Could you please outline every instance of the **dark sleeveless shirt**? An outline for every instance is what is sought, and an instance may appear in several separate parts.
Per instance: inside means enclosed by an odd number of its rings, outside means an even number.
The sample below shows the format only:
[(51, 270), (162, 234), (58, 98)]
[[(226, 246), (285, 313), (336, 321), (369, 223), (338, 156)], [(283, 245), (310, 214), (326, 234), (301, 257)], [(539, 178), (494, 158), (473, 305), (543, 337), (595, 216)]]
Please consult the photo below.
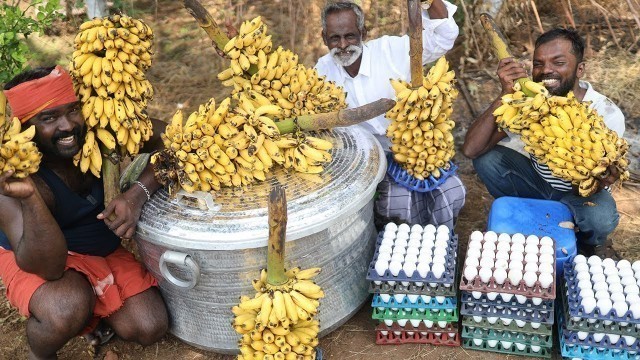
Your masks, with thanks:
[[(103, 220), (99, 220), (95, 217), (104, 209), (104, 196), (103, 183), (101, 179), (94, 182), (88, 195), (84, 197), (72, 191), (54, 172), (47, 168), (41, 167), (38, 173), (40, 177), (49, 187), (55, 198), (55, 202), (53, 215), (64, 235), (67, 243), (68, 250), (82, 254), (101, 256), (105, 256), (113, 252), (120, 245), (120, 240), (106, 225)], [(0, 244), (4, 249), (11, 250), (10, 244), (5, 234), (0, 231)]]

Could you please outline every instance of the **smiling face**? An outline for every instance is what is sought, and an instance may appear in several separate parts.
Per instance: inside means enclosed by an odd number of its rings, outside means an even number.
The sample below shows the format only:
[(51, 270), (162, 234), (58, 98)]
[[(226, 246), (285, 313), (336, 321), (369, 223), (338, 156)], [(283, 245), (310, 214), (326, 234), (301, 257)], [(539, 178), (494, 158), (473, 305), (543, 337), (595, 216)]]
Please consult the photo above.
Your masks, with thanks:
[(357, 18), (355, 13), (351, 10), (344, 10), (336, 12), (327, 15), (326, 20), (326, 31), (323, 31), (323, 41), (328, 47), (332, 56), (339, 65), (346, 67), (353, 65), (362, 55), (363, 40), (365, 33), (359, 30), (357, 24)]
[(534, 53), (532, 75), (534, 81), (538, 82), (542, 81), (552, 95), (566, 96), (569, 91), (574, 90), (578, 87), (578, 79), (583, 76), (585, 66), (584, 62), (578, 62), (577, 58), (572, 52), (572, 47), (571, 42), (565, 39), (559, 38), (540, 45), (535, 49)]
[(27, 126), (34, 125), (36, 128), (36, 135), (34, 139), (40, 151), (46, 156), (65, 158), (72, 158), (81, 148), (84, 142), (85, 126), (81, 111), (81, 106), (80, 102), (75, 102), (42, 111), (27, 122)]

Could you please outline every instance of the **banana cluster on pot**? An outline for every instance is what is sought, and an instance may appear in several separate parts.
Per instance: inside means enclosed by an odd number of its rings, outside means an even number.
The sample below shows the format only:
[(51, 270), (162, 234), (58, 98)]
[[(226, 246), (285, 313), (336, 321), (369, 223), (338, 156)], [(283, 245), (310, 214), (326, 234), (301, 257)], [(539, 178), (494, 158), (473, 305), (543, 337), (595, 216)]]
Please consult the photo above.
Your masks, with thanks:
[(397, 103), (385, 116), (392, 121), (387, 128), (386, 135), (391, 141), (394, 158), (410, 175), (422, 181), (430, 176), (438, 179), (441, 174), (440, 169), (448, 170), (450, 166), (449, 161), (455, 154), (452, 130), (456, 124), (449, 118), (453, 110), (452, 104), (458, 94), (458, 90), (454, 87), (455, 77), (455, 72), (449, 69), (448, 63), (443, 55), (423, 78), (422, 86), (416, 89), (411, 88), (409, 83), (399, 80), (390, 80), (396, 93)]
[(14, 171), (12, 176), (16, 178), (24, 178), (38, 171), (42, 155), (39, 151), (35, 143), (31, 141), (35, 134), (35, 126), (31, 126), (23, 131), (21, 131), (21, 124), (17, 117), (8, 122), (4, 116), (0, 116), (0, 174), (10, 171)]
[(302, 172), (316, 173), (322, 171), (322, 164), (331, 160), (329, 151), (333, 147), (329, 141), (302, 134), (281, 136), (277, 126), (273, 119), (282, 114), (282, 109), (257, 93), (249, 92), (236, 93), (232, 108), (232, 98), (225, 98), (216, 109), (214, 99), (201, 106), (184, 121), (181, 111), (177, 111), (161, 136), (166, 149), (154, 155), (152, 161), (155, 165), (156, 177), (161, 184), (167, 185), (172, 192), (179, 187), (189, 192), (218, 190), (222, 187), (236, 187), (250, 185), (257, 180), (264, 181), (269, 170), (277, 164)]
[(320, 299), (325, 296), (323, 290), (311, 280), (315, 276), (320, 272), (320, 268), (312, 268), (304, 270), (295, 268), (286, 272), (289, 279), (284, 285), (276, 286), (268, 284), (266, 270), (262, 270), (260, 279), (254, 280), (253, 285), (258, 294), (253, 298), (242, 296), (239, 305), (232, 308), (235, 317), (232, 324), (237, 332), (242, 335), (239, 344), (241, 354), (237, 359), (315, 359), (315, 348), (318, 344), (319, 321), (312, 318), (317, 314)]
[(329, 112), (346, 108), (345, 98), (346, 94), (332, 82), (326, 81), (324, 77), (320, 77), (315, 69), (308, 69), (302, 64), (298, 63), (298, 55), (281, 47), (272, 51), (271, 35), (266, 35), (267, 27), (262, 21), (260, 16), (250, 21), (246, 21), (240, 26), (239, 34), (228, 42), (224, 51), (231, 59), (230, 67), (219, 73), (218, 78), (226, 86), (233, 86), (233, 93), (249, 90), (253, 90), (268, 98), (271, 102), (283, 108), (282, 116), (286, 118), (294, 116)]
[(629, 148), (628, 143), (605, 125), (602, 117), (586, 103), (580, 102), (571, 91), (566, 97), (550, 96), (543, 84), (530, 81), (523, 83), (527, 89), (535, 94), (532, 98), (519, 90), (502, 97), (502, 105), (493, 112), (499, 127), (521, 135), (526, 151), (531, 154), (542, 164), (546, 164), (556, 177), (566, 180), (577, 186), (581, 196), (589, 196), (597, 190), (599, 183), (598, 178), (608, 173), (609, 166), (615, 166), (621, 175), (619, 180), (623, 181), (629, 178), (627, 153)]
[(153, 98), (153, 88), (143, 72), (151, 66), (151, 50), (153, 35), (152, 30), (143, 21), (123, 15), (113, 15), (103, 18), (96, 18), (83, 23), (74, 41), (75, 50), (72, 55), (71, 72), (77, 93), (82, 103), (82, 111), (87, 127), (87, 133), (82, 151), (73, 159), (83, 172), (90, 170), (96, 176), (100, 176), (102, 156), (98, 142), (102, 143), (110, 153), (117, 152), (121, 155), (136, 155), (145, 141), (149, 139), (152, 133), (152, 124), (146, 112), (147, 102)]

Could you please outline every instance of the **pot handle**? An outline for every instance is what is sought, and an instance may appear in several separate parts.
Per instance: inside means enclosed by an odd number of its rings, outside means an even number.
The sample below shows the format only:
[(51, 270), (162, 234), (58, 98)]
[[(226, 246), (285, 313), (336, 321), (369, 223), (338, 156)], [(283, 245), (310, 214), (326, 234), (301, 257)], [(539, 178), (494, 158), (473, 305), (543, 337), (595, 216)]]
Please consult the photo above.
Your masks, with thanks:
[[(199, 279), (200, 273), (200, 269), (197, 263), (193, 260), (191, 256), (187, 254), (169, 250), (166, 250), (160, 258), (159, 261), (159, 266), (160, 272), (164, 278), (174, 285), (182, 288), (191, 289), (195, 287)], [(167, 262), (182, 267), (186, 267), (192, 272), (192, 279), (188, 281), (180, 279), (174, 276), (167, 267)]]

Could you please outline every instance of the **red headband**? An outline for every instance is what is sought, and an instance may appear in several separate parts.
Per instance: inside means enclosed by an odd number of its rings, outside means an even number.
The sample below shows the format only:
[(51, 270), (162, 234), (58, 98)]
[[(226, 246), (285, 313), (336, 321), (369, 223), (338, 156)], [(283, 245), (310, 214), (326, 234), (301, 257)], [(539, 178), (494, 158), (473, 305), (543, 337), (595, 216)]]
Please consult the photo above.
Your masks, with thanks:
[(4, 92), (10, 105), (13, 117), (17, 117), (22, 123), (24, 123), (42, 111), (59, 106), (78, 101), (70, 75), (61, 66), (56, 66), (48, 76), (22, 83)]

